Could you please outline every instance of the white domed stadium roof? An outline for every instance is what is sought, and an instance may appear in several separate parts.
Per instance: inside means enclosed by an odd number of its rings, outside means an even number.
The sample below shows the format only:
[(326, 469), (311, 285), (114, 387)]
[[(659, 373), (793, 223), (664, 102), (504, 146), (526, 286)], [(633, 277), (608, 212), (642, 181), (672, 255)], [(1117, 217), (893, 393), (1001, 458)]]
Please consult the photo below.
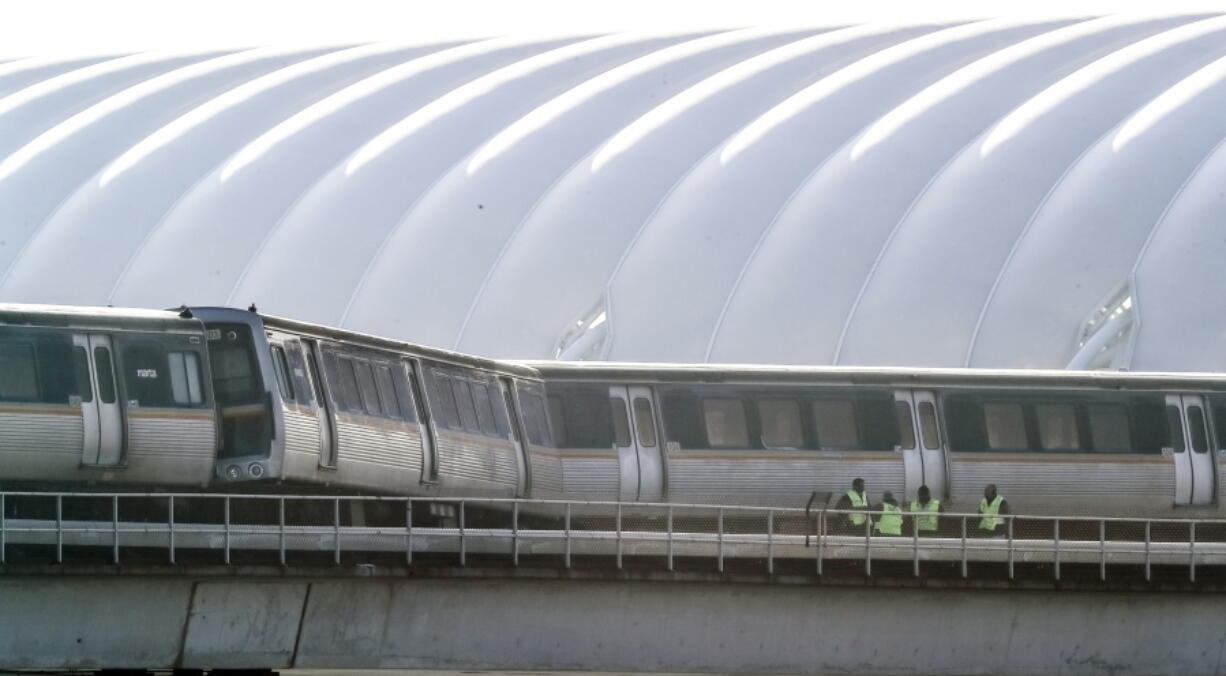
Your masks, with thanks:
[(261, 311), (497, 357), (830, 364), (1226, 370), (1225, 280), (1219, 270), (1226, 246), (1226, 16), (1198, 15), (968, 22), (495, 39), (317, 48), (271, 48), (63, 59), (18, 59), (0, 63), (0, 301), (153, 306), (257, 303)]

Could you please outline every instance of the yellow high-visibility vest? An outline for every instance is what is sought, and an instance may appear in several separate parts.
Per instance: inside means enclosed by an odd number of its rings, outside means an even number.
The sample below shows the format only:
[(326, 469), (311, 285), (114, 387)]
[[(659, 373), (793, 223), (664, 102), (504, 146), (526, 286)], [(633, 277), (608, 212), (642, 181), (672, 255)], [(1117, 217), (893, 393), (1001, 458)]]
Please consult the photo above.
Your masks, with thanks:
[(985, 516), (979, 523), (980, 530), (994, 531), (1006, 521), (998, 516), (1000, 507), (1004, 500), (1003, 496), (997, 495), (991, 503), (987, 502), (986, 498), (981, 499), (979, 507), (979, 513)]
[(881, 506), (883, 513), (875, 525), (875, 530), (881, 534), (888, 535), (901, 535), (903, 520), (902, 511), (899, 506), (887, 503), (883, 503)]
[(910, 504), (910, 511), (918, 516), (914, 517), (919, 531), (936, 531), (938, 528), (940, 501), (934, 499), (925, 505), (920, 505), (918, 500), (913, 500)]
[[(853, 490), (849, 490), (846, 494), (853, 508), (868, 508), (868, 503), (866, 496), (862, 493), (857, 493)], [(864, 525), (866, 518), (864, 514), (857, 513), (847, 514), (848, 521), (853, 525)]]

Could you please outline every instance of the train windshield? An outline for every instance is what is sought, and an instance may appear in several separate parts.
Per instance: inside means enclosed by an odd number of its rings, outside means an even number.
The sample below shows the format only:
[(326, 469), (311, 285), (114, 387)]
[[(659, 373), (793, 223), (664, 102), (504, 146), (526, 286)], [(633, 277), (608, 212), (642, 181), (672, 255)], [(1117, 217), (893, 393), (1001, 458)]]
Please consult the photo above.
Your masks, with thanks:
[(242, 324), (209, 324), (208, 329), (208, 341), (215, 397), (221, 409), (223, 439), (219, 458), (269, 454), (272, 436), (271, 413), (255, 352), (250, 328)]

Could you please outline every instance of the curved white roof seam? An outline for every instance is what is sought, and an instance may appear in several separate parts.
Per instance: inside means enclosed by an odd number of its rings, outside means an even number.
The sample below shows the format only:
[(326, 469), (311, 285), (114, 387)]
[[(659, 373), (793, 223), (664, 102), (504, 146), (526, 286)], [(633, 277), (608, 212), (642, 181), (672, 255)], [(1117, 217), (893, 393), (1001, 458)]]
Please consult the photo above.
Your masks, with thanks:
[[(471, 322), (486, 324), (474, 334), (488, 337), (489, 327), (506, 323), (518, 313), (549, 314), (553, 321), (541, 327), (572, 321), (607, 282), (617, 258), (634, 232), (624, 226), (651, 220), (651, 215), (681, 178), (726, 135), (771, 103), (774, 95), (799, 87), (854, 58), (932, 27), (861, 26), (823, 33), (778, 47), (719, 72), (668, 99), (615, 134), (592, 154), (590, 161), (579, 163), (549, 191), (513, 238), (509, 239), (485, 277), (461, 328), (456, 347), (482, 351), (481, 342), (464, 343)], [(525, 342), (532, 331), (538, 349), (556, 340), (556, 331), (543, 332), (521, 324), (517, 328)], [(662, 157), (653, 138), (666, 139), (669, 152)], [(590, 226), (580, 231), (567, 225), (582, 217)], [(549, 304), (532, 301), (553, 290)], [(574, 256), (574, 247), (583, 247), (584, 255)], [(528, 345), (508, 349), (532, 350)]]
[[(896, 151), (920, 153), (931, 163), (929, 178), (917, 191), (900, 194), (899, 206), (906, 204), (846, 316), (834, 362), (878, 364), (897, 348), (901, 326), (919, 331), (908, 357), (917, 362), (956, 366), (963, 364), (969, 328), (959, 320), (978, 309), (973, 300), (962, 300), (981, 283), (971, 274), (974, 264), (989, 260), (988, 250), (1009, 239), (1008, 232), (993, 222), (948, 224), (962, 226), (942, 239), (924, 237), (925, 229), (936, 226), (936, 219), (917, 225), (926, 206), (933, 203), (931, 191), (963, 150), (1004, 114), (1059, 79), (1105, 53), (1192, 19), (1121, 20), (1114, 17), (1064, 28), (1008, 50), (1008, 58), (993, 58), (976, 83), (940, 99), (957, 124), (938, 124), (926, 132), (925, 125), (913, 123), (904, 128), (910, 140)], [(959, 261), (921, 276), (908, 275), (908, 260), (934, 260), (925, 249), (946, 246), (942, 259)], [(956, 300), (974, 308), (951, 307)]]
[[(918, 48), (905, 42), (891, 49), (891, 57), (853, 63), (810, 86), (821, 95), (802, 92), (776, 107), (789, 110), (776, 122), (735, 155), (714, 155), (672, 192), (635, 239), (608, 287), (610, 321), (605, 355), (613, 359), (637, 359), (654, 350), (658, 335), (670, 335), (668, 360), (703, 361), (727, 297), (734, 292), (743, 262), (750, 257), (760, 238), (793, 199), (799, 185), (808, 184), (818, 167), (826, 167), (866, 125), (926, 86), (1007, 43), (1029, 38), (1053, 27), (1050, 23), (987, 22), (969, 28), (960, 26), (917, 38)], [(679, 247), (686, 247), (692, 257), (684, 275), (674, 274), (666, 258)], [(743, 132), (733, 137), (730, 143), (743, 143)]]
[[(253, 260), (246, 276), (234, 292), (236, 299), (271, 290), (286, 299), (287, 311), (319, 321), (339, 324), (346, 306), (375, 253), (384, 245), (396, 225), (445, 174), (501, 128), (581, 81), (654, 50), (694, 36), (679, 35), (632, 35), (597, 38), (559, 47), (500, 68), (455, 89), (393, 124), (323, 176), (273, 231), (262, 255)], [(366, 228), (351, 233), (337, 227), (354, 211), (361, 211)], [(387, 176), (397, 177), (396, 190), (387, 190)], [(339, 249), (347, 252), (343, 257), (331, 254)]]
[[(621, 65), (572, 88), (512, 123), (439, 181), (397, 227), (363, 279), (346, 316), (346, 325), (370, 324), (395, 332), (416, 312), (429, 312), (433, 321), (417, 327), (425, 341), (451, 346), (488, 269), (504, 246), (551, 187), (611, 135), (662, 101), (719, 69), (787, 42), (822, 31), (817, 29), (767, 30), (754, 29), (722, 33), (673, 45)], [(404, 313), (389, 317), (380, 299), (393, 296)], [(405, 291), (433, 286), (433, 294), (412, 294)], [(462, 251), (454, 244), (458, 241), (468, 242)]]
[(497, 357), (550, 358), (564, 335), (576, 355), (617, 360), (1064, 367), (1077, 352), (1080, 327), (1107, 295), (1129, 283), (1136, 319), (1114, 362), (1135, 369), (1226, 370), (1226, 318), (1212, 303), (1226, 293), (1219, 270), (1226, 248), (1221, 229), (1226, 210), (1226, 16), (1215, 14), (980, 21), (955, 25), (885, 24), (589, 36), (512, 36), (453, 42), (31, 58), (0, 62), (0, 301), (168, 306), (256, 302), (260, 310)]

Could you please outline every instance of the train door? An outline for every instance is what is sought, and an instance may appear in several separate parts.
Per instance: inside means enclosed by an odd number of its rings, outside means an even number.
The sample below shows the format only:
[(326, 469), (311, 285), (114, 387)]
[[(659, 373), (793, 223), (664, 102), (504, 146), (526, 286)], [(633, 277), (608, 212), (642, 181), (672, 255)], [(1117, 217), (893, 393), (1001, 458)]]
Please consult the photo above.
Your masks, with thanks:
[(422, 447), (422, 460), (421, 483), (426, 484), (437, 482), (438, 478), (437, 445), (429, 409), (423, 391), (423, 380), (425, 372), (417, 361), (407, 361), (406, 366), (418, 421)]
[(661, 454), (653, 394), (649, 388), (640, 386), (614, 386), (609, 389), (614, 429), (614, 444), (618, 453), (621, 481), (621, 500), (659, 501), (663, 495), (663, 459)]
[(899, 428), (899, 442), (895, 450), (901, 453), (904, 467), (904, 484), (905, 498), (909, 500), (914, 499), (920, 485), (924, 485), (923, 460), (920, 449), (918, 424), (914, 412), (914, 398), (912, 392), (907, 390), (897, 390), (895, 394), (895, 403)]
[(317, 341), (304, 340), (303, 345), (306, 352), (306, 365), (313, 385), (316, 402), (316, 413), (319, 431), (319, 466), (323, 468), (335, 469), (337, 459), (337, 440), (333, 422), (332, 408), (323, 377), (321, 355)]
[[(81, 404), (84, 426), (84, 443), (82, 453), (82, 464), (90, 466), (114, 466), (122, 462), (123, 432), (122, 412), (117, 397), (112, 344), (109, 336), (98, 334), (74, 334), (73, 339), (78, 368), (88, 371), (89, 391), (81, 393)], [(83, 386), (87, 379), (82, 377), (80, 381)]]
[(942, 499), (948, 497), (946, 480), (947, 476), (946, 455), (937, 415), (936, 395), (931, 391), (913, 391), (916, 415), (916, 422), (920, 433), (918, 439), (922, 461), (924, 482), (934, 498)]
[(915, 498), (920, 486), (926, 484), (935, 498), (946, 497), (946, 476), (945, 455), (936, 413), (936, 399), (933, 392), (922, 390), (899, 390), (895, 394), (900, 432), (900, 441), (898, 449), (903, 455), (904, 471), (904, 485), (907, 500)]
[(527, 461), (527, 443), (522, 424), (514, 399), (514, 390), (512, 382), (509, 378), (500, 378), (498, 383), (503, 395), (512, 437), (515, 444), (515, 450), (518, 473), (517, 497), (527, 497), (530, 487), (529, 465)]
[(1175, 505), (1204, 505), (1214, 503), (1215, 473), (1203, 397), (1196, 395), (1166, 395), (1166, 407), (1171, 453), (1174, 460), (1176, 478)]

